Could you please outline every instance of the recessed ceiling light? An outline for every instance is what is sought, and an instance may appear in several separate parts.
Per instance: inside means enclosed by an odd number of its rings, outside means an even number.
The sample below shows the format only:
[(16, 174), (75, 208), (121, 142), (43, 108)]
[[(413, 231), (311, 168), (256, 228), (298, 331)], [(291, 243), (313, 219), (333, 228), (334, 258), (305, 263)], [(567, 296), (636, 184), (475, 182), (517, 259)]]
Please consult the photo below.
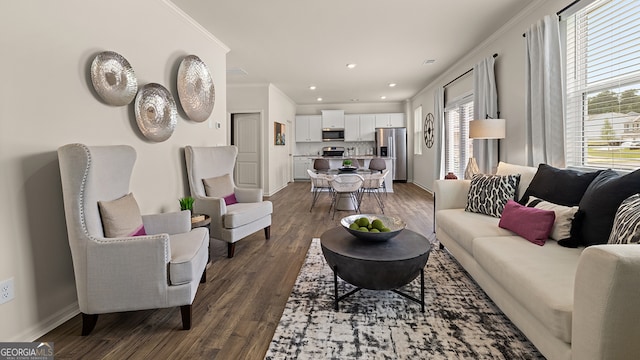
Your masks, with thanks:
[(386, 100), (386, 96), (382, 95), (384, 96), (380, 96), (380, 99), (384, 100), (385, 98)]
[(350, 100), (353, 102), (357, 102), (360, 100), (356, 98), (354, 98)]
[(353, 69), (358, 65), (354, 63), (350, 63), (346, 65), (348, 69)]
[(319, 97), (318, 96), (317, 101), (321, 102), (319, 101), (323, 101), (323, 98)]
[(427, 65), (435, 63), (436, 60), (432, 59), (426, 59), (428, 60), (424, 60), (423, 65)]
[(308, 89), (312, 90), (316, 90), (316, 86), (314, 85), (312, 85), (308, 87), (310, 88)]
[(388, 86), (390, 87), (394, 87), (398, 84), (394, 83), (389, 83)]

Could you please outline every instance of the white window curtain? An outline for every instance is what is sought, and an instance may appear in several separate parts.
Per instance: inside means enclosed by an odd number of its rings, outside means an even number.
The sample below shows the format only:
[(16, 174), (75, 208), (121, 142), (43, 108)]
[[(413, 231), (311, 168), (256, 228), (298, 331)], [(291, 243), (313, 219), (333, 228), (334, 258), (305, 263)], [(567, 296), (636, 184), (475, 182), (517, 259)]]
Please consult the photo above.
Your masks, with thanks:
[[(474, 92), (473, 98), (474, 108), (474, 119), (478, 120), (498, 117), (498, 97), (494, 71), (495, 59), (491, 56), (483, 60), (474, 66), (473, 72)], [(498, 147), (497, 140), (479, 140), (473, 140), (473, 150), (478, 166), (480, 173), (493, 173), (497, 167), (498, 159)]]
[(445, 127), (444, 120), (444, 87), (438, 87), (434, 92), (434, 115), (435, 139), (434, 143), (436, 151), (436, 159), (435, 163), (436, 167), (435, 174), (435, 179), (442, 179), (444, 176), (444, 131)]
[(555, 167), (565, 167), (564, 128), (564, 96), (559, 21), (556, 15), (547, 15), (527, 30), (525, 34), (526, 40), (526, 86), (525, 103), (526, 143), (527, 165), (536, 166), (541, 163), (545, 163)]

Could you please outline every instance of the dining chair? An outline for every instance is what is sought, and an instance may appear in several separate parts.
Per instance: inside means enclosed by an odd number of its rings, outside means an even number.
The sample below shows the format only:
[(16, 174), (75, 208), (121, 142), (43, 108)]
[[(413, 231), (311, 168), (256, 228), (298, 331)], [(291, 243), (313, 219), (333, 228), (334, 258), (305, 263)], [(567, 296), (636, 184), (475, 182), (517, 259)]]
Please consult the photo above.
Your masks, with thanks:
[(384, 170), (383, 172), (379, 172), (363, 175), (364, 181), (360, 193), (360, 204), (362, 207), (362, 202), (365, 194), (369, 194), (368, 197), (370, 198), (372, 194), (376, 201), (382, 213), (384, 214), (384, 203), (381, 196), (380, 197), (380, 192), (383, 187), (384, 180), (389, 170)]
[[(372, 158), (369, 164), (369, 169), (373, 172), (379, 172), (381, 173), (387, 170), (386, 163), (387, 162), (383, 159), (377, 158)], [(384, 190), (385, 196), (387, 195), (386, 184), (385, 180), (383, 178), (383, 181), (380, 186)]]
[(333, 177), (332, 175), (317, 173), (315, 170), (307, 169), (308, 174), (311, 180), (311, 185), (312, 199), (310, 209), (309, 211), (311, 212), (319, 197), (325, 191), (332, 199), (332, 193), (333, 189), (330, 183)]
[[(333, 190), (332, 195), (332, 203), (329, 210), (333, 209), (332, 220), (335, 216), (336, 210), (351, 210), (352, 207), (357, 213), (360, 212), (360, 194), (361, 188), (364, 182), (364, 178), (358, 174), (338, 174), (330, 182)], [(339, 205), (344, 207), (342, 209), (338, 209)]]
[(330, 169), (330, 165), (329, 160), (325, 159), (320, 159), (321, 158), (313, 160), (315, 161), (313, 166), (315, 170), (328, 170)]

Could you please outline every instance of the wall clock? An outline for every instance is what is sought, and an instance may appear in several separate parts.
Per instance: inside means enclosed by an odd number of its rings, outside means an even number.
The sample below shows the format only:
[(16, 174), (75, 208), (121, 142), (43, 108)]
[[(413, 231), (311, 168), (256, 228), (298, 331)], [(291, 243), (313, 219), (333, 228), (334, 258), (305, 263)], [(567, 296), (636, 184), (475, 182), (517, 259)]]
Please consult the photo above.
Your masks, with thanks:
[(423, 132), (425, 144), (427, 148), (431, 148), (433, 146), (434, 142), (434, 118), (432, 113), (428, 113), (426, 117), (425, 116), (424, 127)]

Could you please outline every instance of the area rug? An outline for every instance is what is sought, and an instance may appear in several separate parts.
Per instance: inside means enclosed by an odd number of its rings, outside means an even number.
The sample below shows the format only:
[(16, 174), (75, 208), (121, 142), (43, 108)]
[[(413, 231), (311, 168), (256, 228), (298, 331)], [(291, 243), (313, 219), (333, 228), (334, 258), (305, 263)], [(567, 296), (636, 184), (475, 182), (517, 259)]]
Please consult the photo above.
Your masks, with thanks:
[[(334, 311), (333, 294), (333, 274), (323, 257), (319, 240), (314, 238), (265, 357), (270, 359), (545, 359), (542, 355), (492, 302), (446, 250), (432, 249), (425, 271), (425, 313), (420, 313), (420, 305), (390, 291), (362, 290), (341, 301), (339, 311)], [(419, 297), (420, 282), (418, 278), (401, 290)], [(339, 278), (339, 293), (343, 294), (355, 288)]]

